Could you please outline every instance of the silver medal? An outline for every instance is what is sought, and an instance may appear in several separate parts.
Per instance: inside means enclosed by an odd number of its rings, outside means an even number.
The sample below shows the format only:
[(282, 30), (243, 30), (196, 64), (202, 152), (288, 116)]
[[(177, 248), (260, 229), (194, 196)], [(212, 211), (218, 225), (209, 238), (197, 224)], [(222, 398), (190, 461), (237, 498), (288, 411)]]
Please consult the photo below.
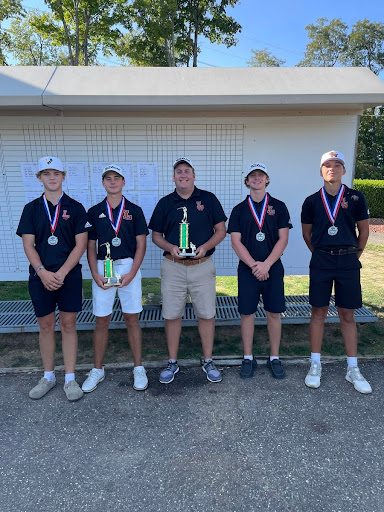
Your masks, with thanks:
[(121, 244), (121, 239), (117, 237), (116, 237), (112, 239), (112, 245), (115, 247), (119, 247)]
[(265, 235), (264, 233), (260, 231), (260, 232), (256, 234), (256, 240), (260, 242), (264, 241), (265, 239)]
[(333, 225), (334, 226), (329, 227), (328, 232), (329, 235), (332, 236), (336, 235), (338, 233), (338, 229), (337, 227)]
[(58, 244), (58, 237), (57, 237), (53, 235), (49, 237), (48, 240), (47, 239), (49, 245), (53, 246)]

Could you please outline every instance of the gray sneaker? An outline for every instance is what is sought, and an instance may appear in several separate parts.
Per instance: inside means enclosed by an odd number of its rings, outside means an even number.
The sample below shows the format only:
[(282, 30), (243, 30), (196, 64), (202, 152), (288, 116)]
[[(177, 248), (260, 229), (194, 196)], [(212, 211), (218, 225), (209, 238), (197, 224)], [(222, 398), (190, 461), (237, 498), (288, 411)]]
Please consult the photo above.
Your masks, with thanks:
[(169, 361), (167, 366), (160, 374), (159, 379), (160, 383), (162, 383), (167, 384), (172, 382), (176, 373), (179, 372), (179, 367), (176, 362), (174, 363)]
[(64, 385), (64, 389), (67, 399), (71, 401), (75, 401), (78, 400), (83, 397), (83, 392), (80, 387), (75, 380), (71, 380), (71, 381)]
[(52, 381), (48, 381), (44, 376), (35, 387), (31, 389), (29, 393), (29, 397), (32, 399), (39, 399), (41, 398), (49, 392), (56, 384), (56, 380)]
[(221, 382), (222, 380), (222, 376), (220, 372), (216, 367), (212, 360), (207, 362), (206, 361), (202, 367), (203, 372), (205, 372), (207, 377), (208, 381), (215, 383), (216, 382)]

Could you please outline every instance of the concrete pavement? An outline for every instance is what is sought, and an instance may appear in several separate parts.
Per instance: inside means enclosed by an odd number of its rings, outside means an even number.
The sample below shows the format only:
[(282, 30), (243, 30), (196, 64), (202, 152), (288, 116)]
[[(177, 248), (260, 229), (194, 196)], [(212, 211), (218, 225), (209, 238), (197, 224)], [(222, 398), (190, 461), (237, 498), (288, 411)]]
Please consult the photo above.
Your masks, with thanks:
[[(10, 512), (138, 511), (157, 512), (191, 511), (234, 512), (250, 511), (319, 512), (384, 512), (383, 418), (384, 402), (383, 363), (370, 361), (359, 366), (374, 389), (373, 395), (360, 395), (345, 379), (345, 362), (323, 365), (322, 386), (316, 390), (306, 388), (303, 382), (308, 366), (300, 364), (286, 365), (287, 378), (282, 381), (273, 380), (264, 365), (260, 365), (253, 380), (240, 380), (237, 367), (223, 368), (223, 383), (209, 384), (200, 368), (186, 368), (181, 370), (173, 383), (167, 386), (157, 383), (158, 369), (149, 369), (150, 386), (144, 393), (132, 390), (132, 372), (125, 370), (109, 371), (105, 380), (96, 390), (75, 403), (67, 402), (62, 388), (63, 375), (58, 373), (58, 385), (39, 401), (29, 399), (28, 392), (41, 376), (36, 374), (0, 374), (1, 418), (0, 510)], [(78, 382), (84, 381), (85, 372), (78, 372)]]

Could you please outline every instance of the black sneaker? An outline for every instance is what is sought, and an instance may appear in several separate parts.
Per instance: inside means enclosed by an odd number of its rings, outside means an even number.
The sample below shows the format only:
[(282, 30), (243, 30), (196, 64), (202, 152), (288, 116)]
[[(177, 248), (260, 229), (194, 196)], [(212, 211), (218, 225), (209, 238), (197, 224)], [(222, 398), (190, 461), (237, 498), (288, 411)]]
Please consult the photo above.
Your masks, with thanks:
[(243, 359), (240, 372), (240, 377), (244, 379), (248, 378), (252, 378), (257, 367), (257, 363), (256, 359), (251, 360), (247, 359)]
[(281, 362), (278, 358), (273, 360), (268, 360), (267, 362), (267, 366), (270, 370), (273, 377), (277, 379), (284, 379), (285, 377), (285, 372)]

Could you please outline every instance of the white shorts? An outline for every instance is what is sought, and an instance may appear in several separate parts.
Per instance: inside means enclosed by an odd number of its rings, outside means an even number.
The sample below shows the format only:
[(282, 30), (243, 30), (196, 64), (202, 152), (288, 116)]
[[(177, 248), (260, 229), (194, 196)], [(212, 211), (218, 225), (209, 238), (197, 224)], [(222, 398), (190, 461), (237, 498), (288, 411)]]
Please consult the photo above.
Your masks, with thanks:
[[(103, 317), (112, 314), (113, 306), (117, 291), (120, 300), (123, 313), (134, 314), (142, 311), (141, 271), (139, 269), (134, 278), (129, 285), (119, 288), (113, 287), (103, 290), (93, 280), (92, 284), (93, 306), (93, 314), (98, 317)], [(126, 259), (114, 260), (113, 265), (115, 274), (123, 275), (127, 274), (131, 270), (133, 262), (133, 258), (124, 258)], [(98, 260), (98, 273), (104, 276), (104, 271), (103, 260)]]

